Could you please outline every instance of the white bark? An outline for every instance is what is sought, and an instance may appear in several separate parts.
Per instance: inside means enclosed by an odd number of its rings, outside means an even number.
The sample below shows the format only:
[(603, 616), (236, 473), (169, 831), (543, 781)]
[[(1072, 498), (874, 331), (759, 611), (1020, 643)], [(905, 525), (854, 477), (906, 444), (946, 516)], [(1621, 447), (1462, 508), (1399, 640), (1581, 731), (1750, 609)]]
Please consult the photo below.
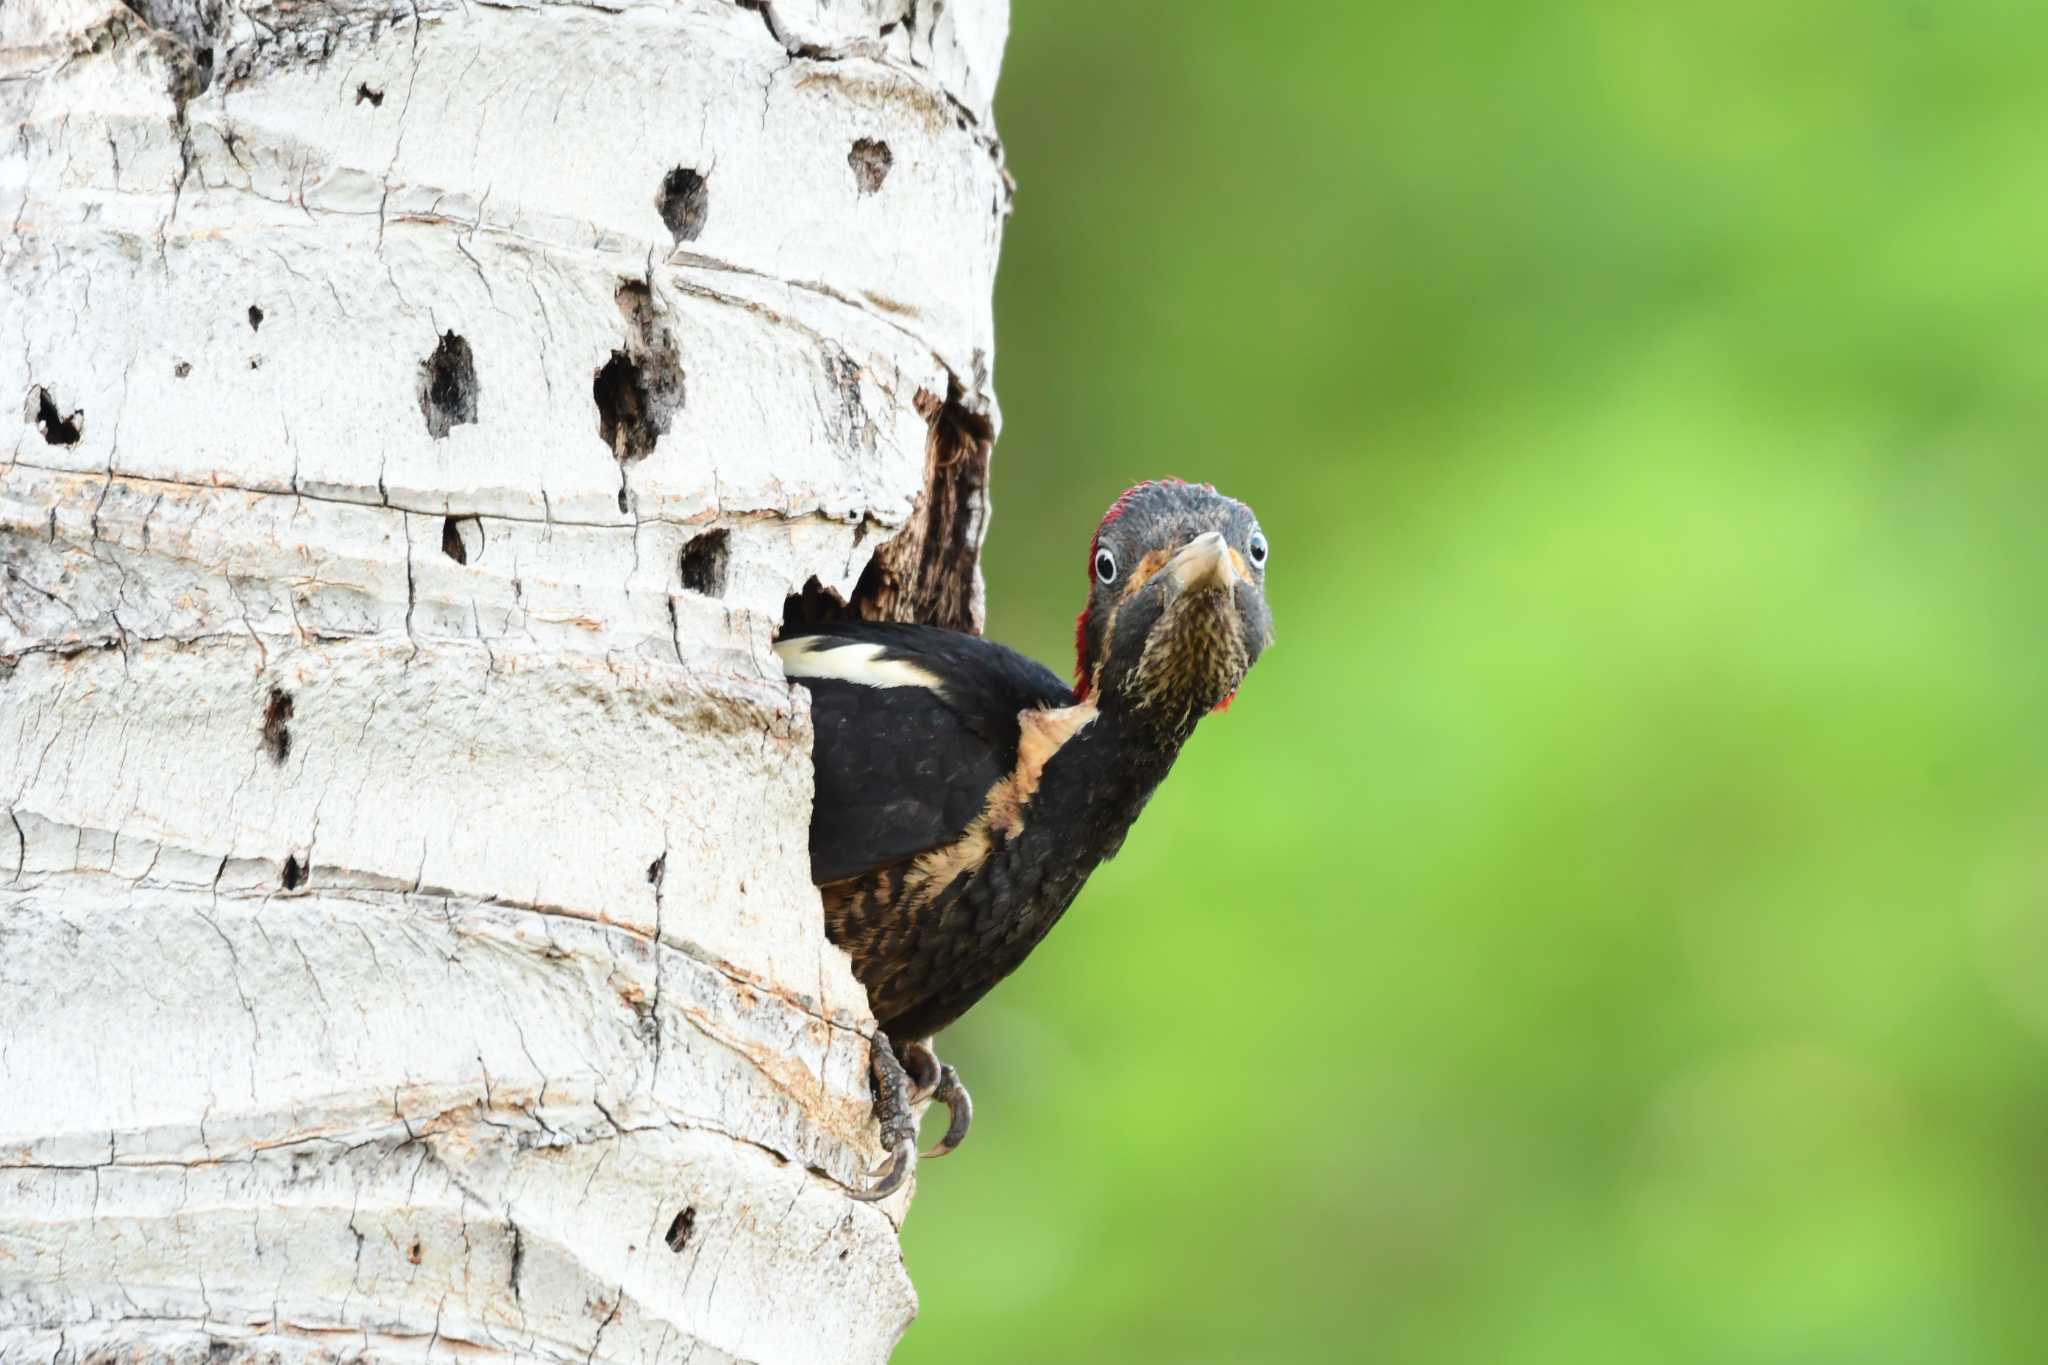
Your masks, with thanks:
[[(986, 434), (991, 281), (1008, 190), (987, 110), (1007, 19), (1003, 0), (643, 0), (246, 0), (3, 0), (0, 13), (0, 389), (0, 667), (0, 1359), (421, 1359), (857, 1361), (883, 1359), (916, 1309), (895, 1234), (908, 1196), (871, 1208), (845, 1192), (879, 1158), (868, 1110), (866, 999), (824, 929), (807, 868), (809, 718), (768, 649), (786, 599), (813, 578), (844, 597), (891, 535), (953, 537), (952, 575), (972, 574), (981, 485), (958, 485), (945, 526), (927, 483), (958, 432)], [(601, 371), (638, 372), (653, 427), (600, 436)]]

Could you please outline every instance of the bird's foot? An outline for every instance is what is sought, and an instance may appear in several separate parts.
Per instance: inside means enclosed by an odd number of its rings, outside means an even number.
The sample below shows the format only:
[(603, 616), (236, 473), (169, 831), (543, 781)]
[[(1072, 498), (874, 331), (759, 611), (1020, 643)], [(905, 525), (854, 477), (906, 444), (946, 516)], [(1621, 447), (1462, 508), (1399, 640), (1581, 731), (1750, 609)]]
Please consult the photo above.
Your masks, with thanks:
[(868, 1188), (852, 1190), (852, 1198), (866, 1203), (882, 1200), (896, 1192), (914, 1171), (918, 1158), (916, 1146), (917, 1131), (910, 1093), (910, 1080), (888, 1037), (878, 1030), (871, 1041), (871, 1071), (875, 1095), (875, 1116), (879, 1126), (882, 1144), (889, 1153), (887, 1162), (869, 1175), (874, 1182)]
[(944, 1137), (922, 1156), (936, 1160), (957, 1148), (967, 1135), (973, 1116), (971, 1097), (953, 1067), (939, 1061), (928, 1040), (906, 1045), (900, 1056), (885, 1034), (878, 1031), (871, 1044), (871, 1068), (875, 1097), (875, 1115), (889, 1160), (870, 1175), (873, 1185), (853, 1192), (853, 1197), (866, 1203), (885, 1199), (902, 1187), (915, 1169), (918, 1160), (915, 1106), (929, 1099), (947, 1106), (950, 1121)]
[(958, 1147), (967, 1135), (973, 1116), (971, 1097), (952, 1066), (940, 1062), (928, 1039), (906, 1046), (902, 1059), (913, 1086), (909, 1099), (912, 1106), (929, 1098), (946, 1106), (950, 1118), (947, 1132), (935, 1147), (923, 1153), (924, 1158), (933, 1159), (944, 1156)]

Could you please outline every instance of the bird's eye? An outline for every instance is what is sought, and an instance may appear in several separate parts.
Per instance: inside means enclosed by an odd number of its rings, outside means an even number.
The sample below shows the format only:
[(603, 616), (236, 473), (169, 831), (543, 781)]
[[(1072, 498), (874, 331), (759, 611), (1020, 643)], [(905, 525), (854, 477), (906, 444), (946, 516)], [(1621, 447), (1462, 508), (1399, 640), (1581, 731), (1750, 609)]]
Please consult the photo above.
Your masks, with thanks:
[(1106, 546), (1097, 550), (1094, 561), (1094, 571), (1097, 578), (1104, 584), (1111, 584), (1117, 576), (1117, 564), (1114, 554)]
[(1250, 537), (1249, 546), (1250, 557), (1254, 565), (1263, 567), (1268, 557), (1268, 544), (1262, 532), (1255, 530)]

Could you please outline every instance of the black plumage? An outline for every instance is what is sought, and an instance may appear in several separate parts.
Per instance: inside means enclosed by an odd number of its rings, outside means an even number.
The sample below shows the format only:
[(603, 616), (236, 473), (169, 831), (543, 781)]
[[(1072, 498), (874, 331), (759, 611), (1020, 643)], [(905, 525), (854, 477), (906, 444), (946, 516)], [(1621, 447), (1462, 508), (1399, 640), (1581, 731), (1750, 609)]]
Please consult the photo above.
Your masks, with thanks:
[(817, 782), (810, 848), (814, 882), (824, 885), (895, 863), (957, 838), (980, 812), (989, 790), (1016, 765), (1021, 711), (1067, 705), (1073, 695), (1052, 671), (1006, 647), (974, 636), (924, 626), (857, 622), (789, 633), (783, 641), (877, 645), (876, 663), (905, 662), (932, 675), (939, 685), (881, 687), (826, 677), (802, 678), (813, 699)]

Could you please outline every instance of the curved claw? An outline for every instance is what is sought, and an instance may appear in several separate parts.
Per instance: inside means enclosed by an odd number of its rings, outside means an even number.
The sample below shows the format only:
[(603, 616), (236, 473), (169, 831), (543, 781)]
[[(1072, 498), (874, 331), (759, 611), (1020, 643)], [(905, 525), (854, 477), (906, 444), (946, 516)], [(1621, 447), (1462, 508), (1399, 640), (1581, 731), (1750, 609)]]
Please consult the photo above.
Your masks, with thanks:
[(922, 1155), (929, 1160), (943, 1157), (957, 1148), (967, 1135), (974, 1117), (971, 1097), (951, 1065), (940, 1065), (938, 1082), (933, 1091), (933, 1099), (945, 1105), (949, 1113), (949, 1124), (946, 1133), (934, 1147)]
[(903, 1051), (902, 1061), (911, 1086), (906, 1101), (913, 1106), (933, 1098), (944, 1078), (943, 1069), (929, 1041), (909, 1044)]
[(916, 1127), (908, 1098), (909, 1079), (888, 1037), (878, 1031), (871, 1042), (870, 1065), (875, 1095), (875, 1114), (882, 1142), (890, 1154), (886, 1164), (870, 1174), (875, 1183), (864, 1189), (849, 1190), (850, 1196), (861, 1203), (882, 1200), (897, 1191), (912, 1174), (917, 1162)]
[(865, 1189), (849, 1190), (850, 1198), (862, 1202), (876, 1202), (887, 1198), (901, 1188), (914, 1170), (919, 1158), (913, 1138), (906, 1137), (894, 1143), (888, 1162), (869, 1175), (876, 1182)]

